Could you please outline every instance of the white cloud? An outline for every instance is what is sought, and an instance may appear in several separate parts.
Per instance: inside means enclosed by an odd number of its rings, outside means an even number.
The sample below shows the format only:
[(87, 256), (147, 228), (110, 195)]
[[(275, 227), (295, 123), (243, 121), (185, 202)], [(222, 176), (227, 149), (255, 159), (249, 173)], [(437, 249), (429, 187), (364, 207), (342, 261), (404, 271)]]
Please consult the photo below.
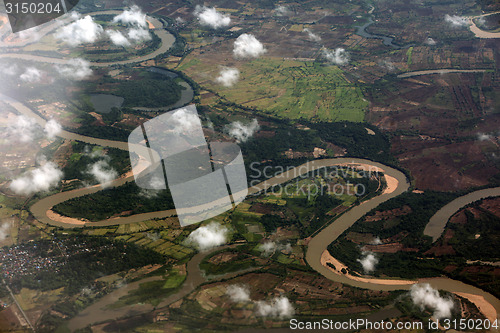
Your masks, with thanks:
[(103, 159), (96, 162), (90, 166), (87, 172), (93, 176), (101, 185), (103, 187), (109, 186), (112, 181), (117, 178), (118, 174), (115, 170), (111, 168), (107, 160)]
[(122, 23), (126, 25), (136, 26), (137, 27), (146, 28), (148, 25), (145, 12), (144, 14), (141, 9), (137, 5), (133, 5), (130, 9), (124, 11), (120, 14), (114, 17), (113, 20), (114, 23)]
[(0, 64), (0, 74), (7, 76), (13, 76), (18, 74), (19, 69), (17, 65), (15, 64)]
[(462, 17), (457, 15), (449, 16), (451, 15), (446, 14), (444, 20), (449, 23), (454, 27), (460, 27), (467, 26), (469, 25), (469, 21), (466, 17)]
[(433, 38), (429, 37), (424, 41), (424, 44), (431, 46), (436, 45), (437, 43)]
[(52, 119), (51, 119), (45, 123), (44, 131), (47, 137), (52, 140), (62, 131), (62, 127), (56, 120)]
[(380, 62), (380, 64), (381, 66), (386, 68), (387, 70), (392, 72), (392, 71), (396, 70), (396, 68), (393, 62), (387, 59)]
[(119, 46), (126, 47), (131, 45), (130, 41), (124, 36), (121, 32), (113, 30), (107, 30), (106, 33), (114, 45)]
[(285, 6), (281, 5), (278, 5), (275, 9), (275, 11), (276, 15), (281, 16), (283, 16), (291, 14), (290, 10)]
[(131, 28), (128, 32), (128, 38), (132, 40), (137, 43), (150, 40), (152, 39), (152, 37), (149, 31), (149, 30), (142, 28)]
[(198, 228), (191, 233), (186, 240), (187, 244), (195, 246), (198, 250), (203, 251), (222, 245), (226, 243), (229, 231), (226, 227), (219, 224), (220, 223), (213, 222), (209, 224)]
[(317, 42), (321, 41), (321, 37), (318, 35), (312, 32), (309, 28), (306, 28), (302, 31), (308, 34), (308, 38), (313, 41)]
[(294, 315), (295, 311), (293, 306), (287, 297), (281, 296), (273, 299), (269, 301), (260, 301), (256, 302), (257, 310), (257, 315), (265, 317), (271, 317), (288, 318)]
[(284, 244), (280, 244), (273, 241), (266, 241), (258, 246), (257, 249), (262, 252), (263, 256), (268, 256), (272, 255), (276, 251), (283, 251), (287, 253), (291, 253), (293, 249), (290, 243)]
[(7, 130), (12, 139), (17, 141), (26, 142), (30, 142), (34, 140), (38, 133), (39, 127), (37, 123), (31, 118), (24, 116), (16, 116), (8, 125)]
[(492, 137), (491, 135), (483, 133), (478, 133), (478, 140), (481, 141), (486, 141), (491, 139)]
[(240, 75), (240, 71), (236, 68), (224, 68), (220, 71), (220, 75), (216, 78), (216, 82), (226, 87), (230, 87), (234, 85), (238, 82)]
[(411, 287), (410, 294), (412, 300), (414, 304), (420, 307), (422, 311), (426, 308), (430, 309), (434, 311), (433, 315), (436, 319), (447, 318), (451, 317), (451, 312), (454, 307), (454, 303), (452, 299), (448, 298), (444, 298), (440, 296), (438, 290), (434, 289), (428, 284), (416, 284)]
[(256, 39), (255, 35), (244, 33), (238, 37), (234, 43), (233, 53), (236, 57), (243, 58), (257, 58), (264, 54), (267, 51), (262, 43)]
[(34, 83), (38, 82), (40, 81), (42, 76), (42, 72), (36, 68), (34, 67), (28, 67), (24, 72), (24, 73), (20, 75), (20, 79), (25, 82)]
[(250, 297), (250, 292), (247, 286), (239, 285), (229, 285), (226, 290), (226, 294), (230, 297), (231, 301), (237, 303), (244, 302), (248, 302), (251, 300)]
[(363, 254), (362, 258), (356, 261), (360, 262), (363, 268), (364, 272), (368, 274), (374, 271), (378, 262), (378, 260), (373, 253), (367, 251), (363, 251), (362, 256)]
[(194, 14), (199, 20), (200, 24), (211, 27), (211, 28), (216, 29), (224, 27), (229, 26), (231, 22), (229, 15), (225, 15), (220, 13), (214, 8), (197, 5), (195, 9)]
[(379, 245), (383, 244), (383, 243), (379, 237), (375, 237), (370, 244), (375, 245)]
[(11, 223), (7, 221), (5, 222), (3, 222), (0, 226), (0, 241), (2, 241), (6, 239), (9, 235), (9, 231), (11, 226)]
[(324, 55), (327, 60), (337, 65), (345, 65), (349, 62), (350, 58), (349, 53), (343, 48), (338, 48), (334, 50), (323, 49), (323, 53)]
[(24, 195), (29, 195), (43, 191), (47, 191), (58, 184), (62, 178), (63, 173), (57, 166), (57, 165), (51, 162), (46, 162), (45, 164), (35, 169), (12, 181), (9, 188), (17, 194)]
[(93, 18), (87, 15), (83, 18), (79, 18), (74, 22), (61, 28), (56, 32), (55, 37), (57, 39), (59, 39), (72, 46), (75, 46), (86, 43), (92, 43), (98, 40), (103, 32), (102, 26), (94, 22)]
[(276, 250), (277, 248), (277, 244), (274, 242), (272, 241), (268, 241), (258, 246), (258, 250), (261, 251), (263, 255), (268, 256), (272, 255)]
[(200, 125), (200, 120), (198, 116), (184, 108), (180, 108), (171, 115), (170, 122), (173, 129), (174, 133), (178, 134), (191, 132), (198, 129)]
[(259, 125), (257, 119), (255, 119), (246, 125), (238, 121), (226, 125), (225, 130), (233, 137), (240, 142), (244, 142), (253, 136), (255, 132), (259, 130)]
[(68, 61), (67, 65), (55, 65), (56, 69), (59, 73), (61, 75), (67, 78), (77, 80), (82, 80), (91, 76), (93, 72), (90, 66), (90, 62), (87, 61), (81, 58), (75, 58)]

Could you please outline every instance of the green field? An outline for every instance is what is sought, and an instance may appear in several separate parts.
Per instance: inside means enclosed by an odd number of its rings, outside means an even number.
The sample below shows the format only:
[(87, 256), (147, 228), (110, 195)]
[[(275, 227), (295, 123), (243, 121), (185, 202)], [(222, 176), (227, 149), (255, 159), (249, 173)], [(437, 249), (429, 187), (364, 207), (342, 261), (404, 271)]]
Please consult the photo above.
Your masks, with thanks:
[[(369, 103), (364, 99), (360, 88), (346, 79), (342, 70), (335, 66), (326, 65), (314, 62), (307, 62), (270, 58), (263, 58), (246, 63), (240, 67), (240, 81), (234, 86), (230, 88), (224, 88), (219, 85), (211, 87), (230, 101), (248, 107), (254, 107), (268, 113), (282, 118), (330, 121), (347, 121), (360, 122), (364, 120), (364, 114)], [(197, 75), (192, 71), (203, 72), (205, 66), (201, 64), (196, 64), (189, 56), (180, 68), (185, 69), (188, 74)]]

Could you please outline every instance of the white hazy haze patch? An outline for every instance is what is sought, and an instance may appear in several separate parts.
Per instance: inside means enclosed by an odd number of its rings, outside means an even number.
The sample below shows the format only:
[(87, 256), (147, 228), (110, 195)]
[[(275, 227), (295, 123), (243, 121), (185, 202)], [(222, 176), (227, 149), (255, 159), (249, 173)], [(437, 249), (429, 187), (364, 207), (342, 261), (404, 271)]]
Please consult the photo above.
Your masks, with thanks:
[(309, 39), (313, 41), (317, 42), (321, 41), (321, 37), (318, 35), (312, 32), (309, 28), (306, 28), (302, 30), (304, 31), (302, 32), (307, 33)]
[(233, 137), (239, 142), (245, 142), (254, 135), (256, 131), (258, 131), (260, 127), (256, 118), (247, 124), (237, 121), (226, 125), (225, 129), (229, 135)]
[(52, 119), (49, 119), (51, 120), (47, 121), (44, 127), (44, 131), (47, 137), (52, 140), (62, 131), (62, 127), (56, 120)]
[(146, 15), (136, 4), (127, 10), (125, 10), (120, 14), (114, 17), (113, 20), (114, 23), (122, 23), (128, 25), (145, 28), (148, 26)]
[(92, 164), (89, 168), (87, 172), (93, 176), (99, 183), (103, 187), (109, 186), (112, 181), (118, 176), (118, 173), (111, 167), (106, 159), (102, 159)]
[(233, 52), (234, 56), (240, 58), (257, 58), (264, 54), (267, 51), (262, 43), (253, 35), (244, 33), (238, 37), (234, 43), (234, 47)]
[(444, 20), (449, 23), (454, 27), (461, 27), (468, 26), (469, 24), (469, 22), (467, 18), (456, 15), (452, 15), (446, 14)]
[(228, 295), (232, 302), (238, 303), (251, 301), (249, 288), (247, 286), (241, 285), (229, 285), (226, 290), (226, 294)]
[(7, 130), (12, 140), (24, 142), (24, 143), (33, 141), (38, 132), (39, 128), (38, 124), (31, 118), (26, 117), (21, 115), (14, 118), (8, 124)]
[(288, 318), (294, 316), (295, 310), (288, 298), (284, 296), (280, 296), (273, 299), (269, 301), (260, 301), (256, 302), (256, 311), (259, 316), (267, 317)]
[(6, 222), (2, 222), (0, 225), (0, 241), (2, 241), (6, 239), (9, 235), (9, 230), (11, 226), (11, 223), (7, 221)]
[(68, 61), (67, 65), (56, 65), (55, 67), (59, 74), (64, 77), (69, 79), (78, 80), (82, 80), (87, 78), (91, 76), (93, 72), (90, 66), (90, 62), (87, 61), (81, 58), (75, 58)]
[(291, 14), (291, 11), (286, 6), (282, 5), (278, 5), (275, 9), (275, 11), (276, 15), (281, 16), (283, 16)]
[(216, 82), (226, 87), (231, 87), (236, 84), (239, 80), (240, 74), (239, 70), (236, 68), (232, 68), (226, 67), (221, 70), (219, 75), (216, 79)]
[(226, 243), (229, 231), (226, 227), (219, 224), (220, 223), (212, 222), (212, 223), (198, 228), (191, 233), (186, 240), (186, 243), (195, 247), (199, 250), (203, 251), (222, 245)]
[(291, 253), (292, 251), (292, 247), (290, 243), (285, 244), (285, 245), (277, 243), (273, 241), (266, 241), (258, 246), (257, 250), (261, 251), (264, 256), (269, 256), (273, 254), (277, 251), (284, 251), (287, 253)]
[(63, 176), (63, 172), (57, 167), (57, 165), (51, 162), (46, 162), (45, 164), (26, 173), (20, 177), (12, 181), (9, 188), (17, 194), (24, 195), (30, 195), (39, 192), (44, 192), (48, 191), (59, 183)]
[(212, 27), (210, 28), (216, 29), (229, 26), (231, 22), (229, 15), (221, 14), (213, 7), (212, 8), (204, 6), (197, 5), (195, 9), (194, 14), (202, 25)]
[(337, 48), (334, 50), (323, 49), (323, 54), (326, 59), (332, 63), (338, 65), (347, 65), (350, 59), (349, 53), (343, 48)]
[(428, 284), (416, 284), (411, 287), (410, 291), (410, 295), (412, 300), (414, 304), (420, 307), (422, 311), (427, 308), (434, 311), (433, 315), (436, 319), (447, 318), (451, 317), (451, 312), (454, 307), (454, 303), (452, 299), (439, 296), (439, 291), (433, 288)]
[(38, 69), (34, 67), (29, 67), (25, 69), (25, 71), (20, 75), (20, 79), (25, 82), (31, 83), (35, 83), (40, 81), (42, 77), (42, 72)]
[(356, 260), (361, 263), (362, 266), (365, 273), (368, 274), (374, 271), (378, 263), (378, 259), (376, 258), (374, 254), (368, 251), (364, 251), (363, 250), (361, 259)]
[(106, 30), (106, 34), (107, 34), (111, 41), (114, 45), (119, 46), (126, 47), (131, 45), (130, 41), (128, 40), (126, 36), (123, 35), (120, 31), (110, 30)]
[(88, 43), (93, 43), (99, 39), (103, 32), (102, 26), (94, 22), (93, 18), (88, 15), (83, 18), (79, 18), (79, 13), (72, 16), (78, 19), (74, 22), (69, 24), (59, 29), (55, 34), (55, 38), (63, 41), (71, 46), (77, 46), (81, 44)]
[(433, 46), (437, 44), (437, 43), (433, 38), (429, 37), (424, 41), (424, 44), (431, 46)]
[(491, 135), (484, 133), (478, 133), (477, 136), (479, 141), (486, 141), (491, 139), (492, 137)]

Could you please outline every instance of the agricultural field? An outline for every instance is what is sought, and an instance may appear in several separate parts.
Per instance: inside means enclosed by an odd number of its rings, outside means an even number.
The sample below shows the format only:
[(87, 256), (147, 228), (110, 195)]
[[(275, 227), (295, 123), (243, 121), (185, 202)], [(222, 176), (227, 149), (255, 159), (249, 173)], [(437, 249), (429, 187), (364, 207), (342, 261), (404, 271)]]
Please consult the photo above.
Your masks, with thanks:
[[(246, 63), (240, 68), (242, 80), (232, 88), (223, 88), (210, 82), (206, 84), (209, 89), (213, 89), (228, 101), (259, 110), (279, 118), (324, 121), (346, 121), (359, 122), (364, 120), (364, 115), (369, 103), (364, 99), (361, 89), (347, 79), (339, 67), (315, 62), (304, 62), (266, 57)], [(195, 78), (201, 76), (216, 76), (215, 68), (210, 68), (192, 55), (187, 57), (179, 68)]]

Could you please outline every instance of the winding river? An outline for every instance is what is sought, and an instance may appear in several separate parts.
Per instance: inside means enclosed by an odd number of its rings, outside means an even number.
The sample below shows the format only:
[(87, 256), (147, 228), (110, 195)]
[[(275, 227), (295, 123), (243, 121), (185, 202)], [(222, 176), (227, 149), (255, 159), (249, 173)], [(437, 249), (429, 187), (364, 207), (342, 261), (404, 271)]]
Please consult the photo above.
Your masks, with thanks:
[[(399, 280), (388, 279), (381, 283), (371, 279), (356, 280), (335, 272), (322, 264), (322, 257), (328, 245), (334, 241), (360, 218), (378, 205), (407, 191), (409, 187), (409, 183), (402, 172), (382, 164), (362, 159), (337, 158), (311, 161), (250, 188), (249, 193), (254, 194), (273, 186), (285, 183), (299, 176), (320, 168), (339, 165), (363, 165), (376, 170), (382, 170), (387, 177), (397, 180), (397, 186), (393, 189), (362, 203), (344, 214), (312, 238), (309, 242), (306, 254), (306, 259), (310, 266), (328, 279), (361, 288), (376, 290), (394, 290), (409, 289), (412, 284), (423, 282), (431, 284), (435, 288), (459, 294), (484, 298), (487, 307), (500, 313), (500, 300), (478, 288), (447, 278), (433, 278), (407, 282)], [(40, 200), (30, 208), (35, 217), (42, 222), (64, 228), (73, 228), (88, 225), (100, 226), (105, 225), (113, 225), (136, 222), (154, 218), (161, 218), (175, 214), (174, 210), (135, 215), (106, 220), (94, 223), (86, 223), (81, 221), (68, 223), (54, 218), (50, 213), (50, 209), (56, 204), (72, 198), (96, 192), (103, 189), (99, 185), (56, 194)], [(186, 295), (202, 282), (199, 278), (199, 262), (207, 253), (198, 253), (188, 264), (188, 279), (182, 288), (180, 292), (165, 300), (161, 305), (168, 305), (170, 301), (181, 298)], [(102, 146), (128, 150), (128, 143), (94, 138), (63, 131), (58, 135), (65, 139), (78, 141)], [(104, 315), (100, 318), (90, 318), (87, 311), (89, 308), (80, 313), (71, 323), (72, 328), (83, 327), (92, 322), (112, 319), (128, 314), (121, 312)], [(13, 107), (20, 113), (33, 119), (39, 124), (43, 126), (46, 121), (20, 102), (8, 96), (0, 94), (0, 99)], [(162, 47), (149, 55), (116, 63), (92, 63), (93, 66), (104, 67), (119, 64), (135, 63), (151, 59), (164, 52), (173, 44), (173, 40), (168, 45), (162, 38)], [(53, 63), (64, 63), (68, 60), (29, 55), (9, 54), (4, 54), (0, 57), (13, 57), (20, 59)], [(134, 179), (130, 173), (114, 180), (111, 186), (119, 186)], [(430, 232), (435, 236), (439, 233), (437, 226), (443, 223), (443, 218), (436, 218)], [(144, 156), (154, 152), (144, 147), (137, 147), (139, 155)], [(461, 209), (462, 201), (445, 211), (449, 212), (454, 208)], [(118, 11), (105, 11), (98, 14), (114, 14)], [(474, 192), (465, 202), (475, 199)], [(149, 310), (147, 308), (135, 310), (140, 311)], [(162, 23), (153, 21), (154, 25)], [(137, 312), (132, 309), (132, 314)], [(121, 309), (126, 311), (131, 309)]]

